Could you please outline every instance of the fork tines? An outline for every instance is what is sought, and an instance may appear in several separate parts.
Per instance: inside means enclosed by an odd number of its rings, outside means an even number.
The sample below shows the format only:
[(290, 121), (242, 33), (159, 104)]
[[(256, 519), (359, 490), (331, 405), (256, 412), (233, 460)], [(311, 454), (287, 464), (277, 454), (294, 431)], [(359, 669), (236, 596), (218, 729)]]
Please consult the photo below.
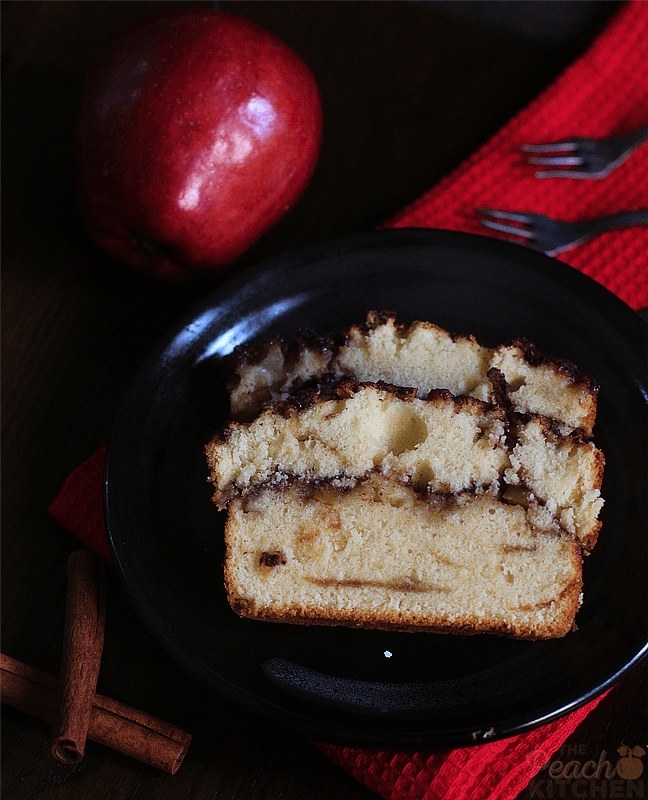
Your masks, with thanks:
[(588, 137), (578, 137), (540, 144), (521, 144), (521, 152), (531, 155), (527, 159), (528, 163), (546, 169), (535, 172), (535, 178), (587, 178), (594, 179), (604, 177), (626, 160), (635, 148), (648, 140), (648, 125), (626, 134), (599, 139)]
[[(580, 156), (547, 156), (543, 157), (533, 156), (527, 159), (528, 163), (535, 166), (557, 166), (561, 167), (582, 166), (585, 162), (584, 158)], [(525, 152), (533, 152), (528, 150)], [(548, 153), (552, 151), (544, 151)]]
[[(582, 155), (576, 155), (582, 144), (582, 140), (574, 140), (540, 144), (529, 144), (520, 146), (521, 152), (531, 154), (526, 160), (532, 166), (565, 168), (582, 167), (587, 163)], [(550, 177), (559, 174), (548, 172), (538, 172), (535, 177)], [(568, 174), (563, 173), (563, 177)]]
[(523, 152), (568, 152), (577, 150), (579, 145), (578, 141), (572, 140), (564, 140), (562, 141), (539, 144), (524, 144), (520, 147)]
[[(474, 210), (481, 215), (494, 218), (492, 220), (488, 219), (484, 219), (480, 220), (481, 225), (499, 232), (506, 233), (522, 237), (528, 239), (532, 239), (534, 235), (532, 231), (525, 227), (521, 227), (529, 224), (531, 218), (527, 214), (480, 208)], [(493, 220), (504, 220), (509, 222), (520, 223), (517, 225), (507, 225)]]

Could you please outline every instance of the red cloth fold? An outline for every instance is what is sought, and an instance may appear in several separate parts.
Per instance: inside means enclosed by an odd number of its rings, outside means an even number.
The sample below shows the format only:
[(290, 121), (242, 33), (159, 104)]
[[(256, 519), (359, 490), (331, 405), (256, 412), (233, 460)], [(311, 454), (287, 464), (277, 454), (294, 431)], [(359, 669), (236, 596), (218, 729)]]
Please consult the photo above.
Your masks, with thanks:
[(57, 498), (50, 504), (48, 511), (57, 521), (89, 547), (99, 553), (112, 563), (112, 557), (108, 545), (103, 508), (103, 471), (106, 448), (104, 447), (75, 470), (66, 480)]
[[(485, 234), (473, 211), (477, 207), (536, 212), (573, 220), (648, 207), (648, 144), (636, 150), (628, 161), (602, 180), (536, 179), (520, 151), (520, 146), (584, 135), (605, 136), (624, 133), (648, 123), (648, 2), (634, 0), (624, 5), (584, 55), (568, 68), (560, 78), (463, 164), (384, 227), (433, 227)], [(367, 787), (390, 800), (513, 800), (602, 698), (597, 699), (573, 713), (535, 730), (505, 740), (452, 750), (393, 753), (317, 744), (324, 753)], [(560, 256), (561, 260), (602, 283), (635, 309), (648, 306), (648, 227), (636, 227), (605, 234)], [(89, 546), (110, 559), (103, 522), (102, 495), (104, 449), (80, 466), (68, 479), (49, 511), (59, 522)]]

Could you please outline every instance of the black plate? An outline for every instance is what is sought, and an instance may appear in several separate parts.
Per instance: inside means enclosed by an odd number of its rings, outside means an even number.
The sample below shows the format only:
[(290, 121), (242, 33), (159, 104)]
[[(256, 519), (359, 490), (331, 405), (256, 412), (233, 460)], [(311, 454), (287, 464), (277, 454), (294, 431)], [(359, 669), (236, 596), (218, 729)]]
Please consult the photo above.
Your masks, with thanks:
[[(106, 516), (113, 556), (136, 608), (154, 635), (194, 677), (265, 717), (320, 740), (372, 748), (411, 748), (461, 746), (513, 735), (559, 717), (600, 694), (643, 657), (647, 648), (646, 556), (647, 326), (634, 311), (601, 286), (560, 262), (520, 246), (486, 237), (443, 231), (408, 229), (373, 232), (284, 254), (243, 275), (206, 300), (153, 351), (126, 397), (108, 450), (105, 478)], [(223, 515), (211, 505), (203, 448), (228, 414), (220, 359), (238, 344), (279, 334), (292, 337), (303, 324), (323, 334), (362, 321), (368, 309), (394, 310), (400, 320), (428, 319), (452, 331), (472, 333), (489, 347), (523, 336), (531, 340), (545, 353), (571, 360), (601, 385), (595, 439), (606, 455), (604, 526), (598, 544), (584, 566), (585, 601), (577, 617), (578, 630), (559, 640), (532, 643), (485, 635), (471, 637), (283, 625), (239, 619), (227, 605), (221, 577)]]

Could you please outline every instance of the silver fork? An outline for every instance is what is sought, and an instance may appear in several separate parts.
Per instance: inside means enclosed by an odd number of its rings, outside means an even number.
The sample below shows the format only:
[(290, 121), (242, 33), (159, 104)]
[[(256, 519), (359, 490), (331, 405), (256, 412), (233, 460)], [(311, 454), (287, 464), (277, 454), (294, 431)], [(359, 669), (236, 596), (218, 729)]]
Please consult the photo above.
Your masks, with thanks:
[(480, 219), (481, 225), (499, 232), (523, 238), (522, 244), (551, 256), (564, 252), (589, 239), (607, 231), (631, 226), (648, 224), (648, 209), (620, 213), (601, 218), (578, 222), (558, 221), (540, 214), (501, 211), (479, 208), (475, 212), (493, 219)]
[(535, 178), (555, 178), (595, 179), (604, 177), (624, 162), (637, 147), (648, 140), (648, 125), (629, 134), (603, 139), (597, 139), (582, 137), (552, 143), (522, 145), (521, 150), (526, 153), (536, 154), (527, 159), (530, 164), (547, 167), (557, 167), (558, 169), (539, 170), (535, 174)]

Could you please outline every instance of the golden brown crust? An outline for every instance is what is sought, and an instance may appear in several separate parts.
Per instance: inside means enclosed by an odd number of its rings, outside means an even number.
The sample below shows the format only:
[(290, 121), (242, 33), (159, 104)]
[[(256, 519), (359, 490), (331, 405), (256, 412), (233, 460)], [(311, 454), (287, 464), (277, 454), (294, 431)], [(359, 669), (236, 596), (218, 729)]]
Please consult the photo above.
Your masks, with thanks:
[(460, 635), (492, 634), (510, 638), (534, 641), (563, 637), (572, 630), (574, 619), (580, 605), (581, 582), (574, 582), (563, 602), (563, 610), (560, 618), (551, 627), (545, 626), (532, 627), (510, 624), (497, 619), (483, 620), (467, 615), (463, 622), (444, 623), (442, 620), (436, 623), (429, 620), (410, 620), (405, 624), (398, 621), (391, 622), (380, 618), (364, 618), (358, 614), (310, 616), (296, 610), (287, 610), (283, 613), (254, 608), (236, 596), (229, 596), (229, 603), (233, 611), (239, 616), (254, 620), (275, 623), (328, 626), (335, 625), (363, 629), (370, 629), (399, 632), (451, 634)]

